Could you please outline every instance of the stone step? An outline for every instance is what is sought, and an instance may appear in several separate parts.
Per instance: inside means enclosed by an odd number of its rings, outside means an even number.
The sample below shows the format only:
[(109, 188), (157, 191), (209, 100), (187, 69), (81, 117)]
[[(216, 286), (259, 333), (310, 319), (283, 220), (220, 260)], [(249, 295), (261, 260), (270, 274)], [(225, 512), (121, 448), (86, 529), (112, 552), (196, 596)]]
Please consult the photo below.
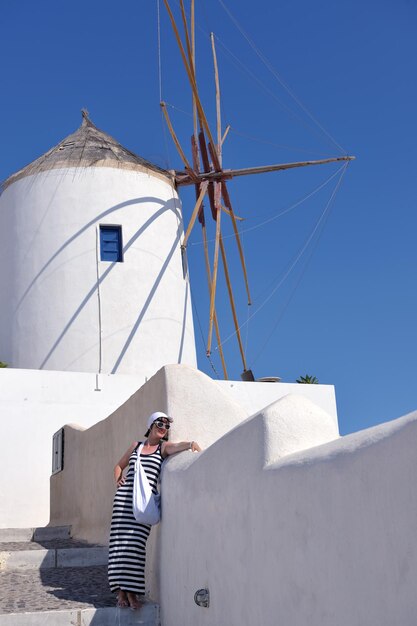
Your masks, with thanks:
[(34, 528), (0, 528), (0, 543), (5, 542), (27, 542), (33, 539)]
[(20, 551), (49, 549), (48, 550), (58, 549), (98, 547), (101, 544), (91, 544), (84, 540), (71, 538), (65, 539), (56, 539), (44, 541), (34, 541), (4, 542), (0, 542), (0, 551)]
[(30, 528), (0, 528), (0, 543), (7, 542), (26, 542), (34, 540), (35, 541), (45, 541), (59, 539), (68, 539), (71, 534), (71, 526), (56, 526), (54, 527)]
[(115, 607), (116, 597), (110, 591), (107, 580), (107, 567), (100, 567), (42, 569), (6, 571), (0, 572), (0, 626), (103, 626), (119, 624), (123, 625), (140, 624), (148, 626), (159, 626), (159, 607), (148, 601), (140, 611), (132, 611), (128, 609), (119, 609)]
[(44, 549), (40, 546), (36, 549), (32, 546), (28, 549), (21, 549), (15, 550), (9, 548), (10, 544), (0, 544), (0, 548), (6, 546), (10, 549), (0, 549), (0, 571), (8, 570), (27, 569), (65, 568), (66, 567), (87, 567), (103, 565), (107, 565), (108, 555), (108, 548), (103, 546), (89, 546), (77, 547), (71, 546), (60, 548), (54, 548)]
[(115, 607), (79, 609), (54, 611), (46, 611), (26, 613), (20, 613), (0, 614), (0, 626), (72, 626), (76, 625), (85, 626), (114, 626), (118, 624), (125, 626), (133, 626), (137, 625), (146, 626), (160, 626), (159, 609), (157, 604), (146, 603), (140, 611), (132, 611), (128, 609), (120, 609)]
[(71, 535), (71, 526), (53, 526), (49, 527), (42, 527), (34, 529), (33, 537), (33, 541), (48, 541), (58, 539), (68, 539)]

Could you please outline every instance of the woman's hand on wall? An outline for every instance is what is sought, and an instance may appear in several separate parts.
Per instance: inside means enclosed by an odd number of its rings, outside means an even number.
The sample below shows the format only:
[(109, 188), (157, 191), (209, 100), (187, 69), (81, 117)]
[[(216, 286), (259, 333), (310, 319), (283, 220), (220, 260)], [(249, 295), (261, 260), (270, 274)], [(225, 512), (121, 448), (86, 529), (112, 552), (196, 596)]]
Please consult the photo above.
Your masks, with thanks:
[(198, 443), (194, 441), (186, 441), (182, 442), (175, 443), (171, 442), (167, 442), (163, 447), (162, 452), (163, 459), (164, 458), (170, 455), (185, 451), (200, 452), (201, 449)]

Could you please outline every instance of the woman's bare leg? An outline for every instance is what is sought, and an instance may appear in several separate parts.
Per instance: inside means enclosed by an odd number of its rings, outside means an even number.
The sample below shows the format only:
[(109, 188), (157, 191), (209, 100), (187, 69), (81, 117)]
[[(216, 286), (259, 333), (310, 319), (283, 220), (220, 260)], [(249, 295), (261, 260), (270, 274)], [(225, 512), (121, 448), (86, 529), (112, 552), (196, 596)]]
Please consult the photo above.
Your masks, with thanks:
[(120, 608), (125, 608), (129, 607), (129, 602), (125, 591), (119, 589), (117, 593), (117, 606)]
[(142, 603), (137, 597), (135, 593), (131, 592), (127, 592), (127, 598), (131, 609), (136, 610), (140, 609), (142, 607)]

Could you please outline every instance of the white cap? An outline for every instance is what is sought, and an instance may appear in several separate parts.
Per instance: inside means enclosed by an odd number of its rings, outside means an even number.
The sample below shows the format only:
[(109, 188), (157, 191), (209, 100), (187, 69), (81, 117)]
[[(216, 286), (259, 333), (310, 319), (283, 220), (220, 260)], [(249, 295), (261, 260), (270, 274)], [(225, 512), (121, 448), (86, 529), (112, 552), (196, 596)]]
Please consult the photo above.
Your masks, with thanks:
[(150, 429), (152, 425), (157, 419), (164, 418), (168, 420), (171, 424), (173, 422), (173, 418), (169, 417), (165, 413), (157, 411), (158, 412), (155, 412), (149, 416), (147, 424), (147, 428)]

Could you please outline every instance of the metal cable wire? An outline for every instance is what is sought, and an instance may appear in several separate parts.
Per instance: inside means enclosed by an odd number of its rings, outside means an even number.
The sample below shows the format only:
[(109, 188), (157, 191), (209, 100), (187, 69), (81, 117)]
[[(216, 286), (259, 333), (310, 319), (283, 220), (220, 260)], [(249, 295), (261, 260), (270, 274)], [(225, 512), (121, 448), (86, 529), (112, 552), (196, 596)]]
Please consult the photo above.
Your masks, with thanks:
[(283, 88), (284, 88), (291, 97), (305, 113), (317, 126), (325, 135), (342, 153), (347, 154), (346, 152), (336, 141), (330, 134), (318, 121), (294, 93), (280, 76), (270, 62), (265, 56), (257, 47), (244, 30), (244, 29), (226, 6), (223, 0), (217, 0), (241, 34), (246, 40), (258, 57)]
[[(334, 204), (335, 196), (333, 194), (333, 200), (330, 204), (326, 215), (325, 216), (315, 241), (296, 281), (274, 324), (273, 325), (271, 330), (261, 347), (251, 362), (250, 368), (252, 368), (265, 349), (284, 315), (294, 296), (308, 268), (310, 262), (314, 253), (317, 248)], [(343, 178), (344, 173), (343, 171), (342, 176)]]
[[(197, 321), (199, 328), (202, 342), (204, 351), (206, 351), (206, 344), (198, 311), (193, 295), (191, 285), (191, 280), (189, 284), (190, 286), (190, 293), (192, 305)], [(206, 354), (207, 358), (214, 373), (216, 377), (220, 380), (220, 376), (216, 368), (210, 355)], [(217, 351), (217, 346), (216, 349)]]
[[(315, 188), (310, 192), (282, 211), (263, 221), (255, 225), (241, 230), (241, 233), (245, 233), (250, 232), (268, 224), (272, 222), (290, 212), (304, 202), (317, 193), (327, 185), (332, 179), (336, 177), (345, 166), (346, 165), (342, 165), (338, 170), (328, 177), (325, 181)], [(190, 243), (191, 246), (204, 244), (202, 240), (200, 241)], [(223, 239), (234, 237), (234, 233), (229, 235), (224, 235)], [(207, 243), (211, 243), (215, 241), (215, 239), (210, 239)], [(253, 219), (251, 218), (244, 218), (247, 219)]]
[[(333, 200), (339, 188), (348, 165), (347, 162), (343, 167), (343, 171), (335, 187), (329, 200), (310, 234), (292, 263), (279, 282), (265, 299), (253, 313), (249, 316), (248, 320), (241, 325), (238, 330), (241, 330), (255, 315), (259, 313), (270, 300), (278, 289), (288, 277), (293, 269), (297, 264), (301, 257), (304, 253), (314, 236), (326, 215)], [(237, 334), (237, 329), (221, 342), (221, 347), (232, 338)], [(217, 351), (218, 347), (215, 348)]]
[(158, 53), (158, 66), (159, 88), (159, 101), (162, 102), (162, 73), (161, 50), (161, 44), (160, 21), (160, 0), (157, 0), (157, 31)]

